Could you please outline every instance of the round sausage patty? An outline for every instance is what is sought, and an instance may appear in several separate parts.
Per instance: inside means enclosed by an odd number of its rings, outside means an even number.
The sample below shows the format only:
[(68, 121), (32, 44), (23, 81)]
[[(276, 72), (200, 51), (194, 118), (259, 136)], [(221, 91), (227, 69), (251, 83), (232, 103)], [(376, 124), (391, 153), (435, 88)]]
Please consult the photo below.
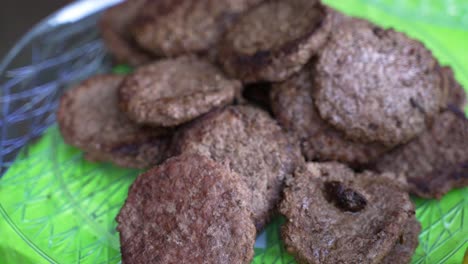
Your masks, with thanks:
[(175, 141), (175, 153), (198, 153), (209, 157), (223, 164), (241, 176), (249, 188), (249, 203), (252, 207), (256, 227), (260, 230), (268, 220), (280, 199), (284, 179), (292, 174), (296, 166), (301, 160), (299, 148), (292, 144), (274, 120), (263, 110), (250, 106), (232, 106), (210, 113), (188, 126), (177, 135)]
[(286, 218), (286, 222), (282, 229), (282, 237), (287, 250), (295, 256), (299, 263), (379, 263), (391, 251), (402, 232), (404, 225), (410, 217), (414, 217), (414, 207), (407, 193), (402, 188), (405, 181), (392, 174), (385, 174), (379, 175), (368, 172), (357, 174), (342, 164), (336, 163), (326, 163), (320, 164), (308, 163), (306, 168), (298, 169), (293, 179), (285, 190), (284, 199), (281, 204), (280, 211)]
[(197, 155), (186, 155), (168, 159), (165, 163), (139, 176), (130, 188), (128, 197), (117, 218), (120, 235), (122, 258), (124, 263), (250, 263), (254, 253), (253, 249), (256, 233), (248, 203), (248, 189), (239, 177), (215, 162), (205, 157)]
[(385, 30), (364, 20), (349, 18), (343, 20), (332, 33), (329, 41), (320, 53), (316, 64), (314, 78), (317, 85), (315, 101), (321, 116), (333, 125), (342, 131), (350, 138), (364, 142), (380, 142), (388, 146), (394, 146), (408, 141), (421, 133), (427, 128), (426, 124), (439, 112), (444, 102), (444, 94), (441, 84), (438, 64), (432, 54), (421, 43), (393, 30)]
[(426, 131), (422, 135), (405, 145), (399, 147), (393, 151), (385, 155), (378, 162), (376, 166), (378, 171), (389, 171), (397, 173), (404, 173), (407, 177), (410, 192), (424, 198), (440, 198), (446, 193), (454, 188), (468, 186), (468, 121), (462, 112), (454, 108), (450, 108), (437, 116), (430, 130)]
[(229, 74), (238, 78), (245, 82), (272, 81), (282, 81), (301, 69), (325, 42), (331, 27), (327, 20), (328, 14), (324, 6), (317, 0), (290, 0), (286, 1), (274, 0), (265, 2), (242, 15), (227, 32), (220, 44), (220, 61)]
[(144, 4), (145, 0), (129, 0), (110, 8), (103, 12), (100, 22), (100, 27), (103, 40), (107, 48), (111, 52), (118, 63), (127, 63), (133, 66), (141, 65), (149, 62), (152, 60), (153, 56), (139, 47), (132, 37), (129, 31), (129, 26), (136, 15), (140, 7)]
[(175, 126), (191, 120), (217, 107), (231, 103), (234, 99), (236, 92), (241, 89), (241, 83), (236, 80), (227, 79), (221, 71), (207, 61), (194, 57), (180, 57), (175, 59), (165, 59), (139, 68), (125, 79), (119, 90), (119, 104), (122, 110), (131, 119), (138, 123), (156, 126)]
[(274, 84), (271, 93), (271, 101), (273, 113), (280, 124), (289, 132), (297, 136), (301, 143), (302, 152), (308, 161), (338, 161), (352, 165), (361, 165), (369, 163), (382, 155), (387, 149), (384, 145), (376, 143), (364, 143), (356, 142), (346, 139), (343, 133), (333, 127), (321, 118), (317, 110), (313, 101), (313, 94), (315, 87), (309, 70), (305, 67), (300, 73), (295, 75), (286, 81), (281, 83)]
[(414, 216), (406, 223), (403, 232), (394, 247), (390, 252), (383, 260), (381, 263), (382, 264), (410, 263), (412, 257), (419, 243), (418, 239), (421, 229), (421, 225)]
[(119, 111), (117, 105), (117, 90), (124, 77), (117, 75), (100, 75), (92, 78), (65, 92), (61, 99), (57, 115), (57, 119), (62, 136), (67, 143), (85, 151), (87, 159), (94, 161), (109, 161), (123, 167), (143, 168), (160, 163), (165, 158), (167, 146), (170, 139), (168, 130), (159, 128), (143, 128), (134, 124)]
[(147, 1), (140, 10), (132, 27), (133, 34), (141, 46), (159, 56), (176, 56), (193, 52), (203, 52), (213, 47), (218, 41), (225, 30), (236, 18), (240, 14), (251, 7), (263, 1), (263, 0), (160, 0), (156, 1)]

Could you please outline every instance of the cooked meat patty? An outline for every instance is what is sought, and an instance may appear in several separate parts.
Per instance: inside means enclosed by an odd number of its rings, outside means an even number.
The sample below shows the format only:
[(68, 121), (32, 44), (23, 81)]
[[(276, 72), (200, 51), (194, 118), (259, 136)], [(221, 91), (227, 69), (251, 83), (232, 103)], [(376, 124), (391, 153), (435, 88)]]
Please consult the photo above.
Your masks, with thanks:
[(364, 143), (356, 142), (346, 139), (343, 133), (330, 125), (321, 118), (313, 102), (313, 93), (315, 89), (309, 69), (306, 67), (300, 73), (295, 75), (286, 81), (281, 83), (274, 84), (271, 94), (271, 101), (273, 113), (281, 125), (290, 133), (298, 137), (301, 143), (302, 152), (308, 161), (338, 161), (357, 166), (369, 163), (381, 156), (387, 149), (384, 145), (376, 143)]
[(117, 218), (120, 235), (122, 257), (124, 263), (226, 263), (250, 263), (253, 257), (256, 232), (252, 219), (252, 214), (248, 205), (249, 200), (247, 187), (238, 176), (221, 165), (205, 157), (197, 155), (186, 155), (169, 159), (163, 164), (139, 176), (130, 188), (128, 197)]
[(385, 30), (364, 20), (349, 18), (344, 20), (332, 32), (330, 39), (320, 53), (316, 64), (314, 77), (317, 87), (314, 99), (321, 116), (326, 120), (346, 134), (349, 138), (363, 142), (379, 142), (389, 146), (394, 146), (408, 141), (420, 134), (427, 128), (427, 124), (440, 110), (444, 102), (444, 94), (441, 83), (438, 64), (432, 54), (421, 43), (393, 30)]
[(225, 30), (236, 18), (240, 14), (251, 7), (259, 3), (264, 0), (160, 0), (156, 1), (147, 1), (138, 14), (134, 24), (132, 27), (133, 34), (140, 45), (157, 55), (164, 56), (175, 56), (193, 52), (205, 51), (216, 45), (216, 44)]
[(441, 70), (442, 77), (444, 90), (446, 91), (447, 95), (447, 104), (455, 106), (459, 108), (459, 109), (463, 109), (466, 105), (466, 93), (464, 89), (461, 85), (455, 78), (453, 71), (450, 67), (442, 67)]
[(414, 207), (409, 198), (408, 194), (403, 190), (404, 180), (392, 174), (385, 174), (379, 175), (369, 172), (357, 174), (342, 164), (336, 163), (308, 163), (306, 168), (297, 170), (293, 179), (285, 190), (284, 199), (281, 204), (280, 211), (286, 218), (286, 222), (282, 229), (282, 236), (287, 250), (294, 255), (299, 263), (380, 263), (391, 250), (402, 233), (404, 225), (414, 214)]
[(241, 89), (241, 83), (236, 80), (227, 79), (221, 71), (207, 61), (194, 57), (180, 57), (175, 59), (166, 59), (139, 68), (125, 79), (119, 90), (119, 104), (122, 110), (131, 119), (138, 123), (156, 126), (175, 126), (191, 120), (215, 108), (231, 103), (234, 99), (237, 90)]
[(242, 15), (227, 32), (220, 44), (220, 61), (228, 73), (248, 83), (262, 81), (280, 81), (284, 80), (301, 69), (326, 41), (331, 25), (327, 19), (328, 15), (324, 6), (318, 0), (292, 0), (286, 1), (274, 0), (265, 2)]
[(57, 115), (57, 121), (65, 142), (85, 151), (87, 158), (93, 161), (109, 161), (123, 167), (143, 168), (160, 163), (165, 157), (169, 139), (169, 130), (159, 128), (143, 128), (136, 125), (129, 120), (117, 109), (117, 89), (124, 77), (117, 75), (103, 75), (94, 77), (69, 90), (62, 96)]
[(425, 198), (440, 198), (446, 193), (454, 188), (468, 186), (468, 120), (461, 111), (451, 108), (437, 116), (430, 130), (426, 131), (419, 137), (407, 144), (402, 146), (387, 154), (378, 162), (376, 166), (379, 171), (388, 171), (406, 174), (409, 185), (409, 189), (412, 193)]
[(139, 47), (132, 37), (129, 31), (129, 26), (135, 17), (140, 7), (144, 4), (145, 0), (129, 0), (108, 9), (103, 12), (100, 22), (100, 27), (103, 40), (107, 48), (112, 54), (118, 63), (127, 63), (133, 66), (141, 65), (150, 62), (153, 58), (153, 56)]
[(419, 243), (418, 238), (419, 234), (421, 230), (421, 226), (417, 219), (413, 217), (407, 222), (401, 235), (394, 247), (390, 252), (383, 260), (380, 264), (399, 264), (410, 263), (412, 257)]
[(176, 154), (183, 153), (198, 153), (209, 157), (223, 164), (241, 176), (249, 188), (249, 203), (252, 207), (256, 228), (261, 229), (269, 219), (279, 201), (284, 179), (292, 173), (301, 160), (299, 148), (292, 144), (274, 120), (263, 110), (250, 106), (232, 106), (210, 113), (188, 126), (177, 135), (174, 141)]

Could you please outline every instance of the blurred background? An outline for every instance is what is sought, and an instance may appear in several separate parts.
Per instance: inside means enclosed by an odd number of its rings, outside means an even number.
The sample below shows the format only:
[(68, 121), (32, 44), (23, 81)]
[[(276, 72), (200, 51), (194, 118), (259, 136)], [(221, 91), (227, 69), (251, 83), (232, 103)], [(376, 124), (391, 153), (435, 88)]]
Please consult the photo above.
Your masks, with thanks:
[(33, 0), (35, 1), (27, 0), (1, 0), (0, 17), (0, 58), (3, 58), (16, 41), (28, 31), (35, 24), (45, 17), (61, 7), (72, 1), (73, 0)]

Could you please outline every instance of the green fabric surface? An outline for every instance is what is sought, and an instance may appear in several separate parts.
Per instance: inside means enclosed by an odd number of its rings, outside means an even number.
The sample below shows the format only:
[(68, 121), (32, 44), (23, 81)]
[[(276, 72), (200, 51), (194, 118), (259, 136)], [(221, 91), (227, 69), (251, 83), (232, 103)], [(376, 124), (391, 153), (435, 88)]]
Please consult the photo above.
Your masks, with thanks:
[[(118, 234), (115, 229), (116, 223), (114, 219), (126, 197), (128, 188), (140, 171), (117, 168), (109, 164), (98, 164), (85, 161), (81, 151), (64, 144), (57, 127), (53, 126), (39, 140), (25, 148), (11, 167), (0, 181), (0, 264), (23, 263), (120, 263), (120, 256)], [(468, 85), (468, 24), (463, 15), (468, 13), (466, 1), (426, 1), (344, 0), (327, 0), (326, 2), (350, 14), (366, 18), (385, 27), (393, 27), (423, 41), (430, 48), (443, 64), (451, 65), (454, 69), (457, 78), (467, 89)], [(464, 221), (468, 216), (468, 188), (451, 191), (439, 201), (418, 199), (414, 200), (417, 206), (417, 218), (422, 223), (423, 229), (420, 235), (420, 244), (413, 258), (413, 263), (462, 263), (464, 254), (468, 246), (468, 228)], [(284, 220), (277, 217), (258, 238), (253, 263), (295, 263), (294, 258), (286, 253), (279, 234), (280, 225)], [(125, 73), (131, 69), (122, 65), (115, 69), (115, 73)], [(440, 8), (440, 2), (446, 2), (451, 7)]]

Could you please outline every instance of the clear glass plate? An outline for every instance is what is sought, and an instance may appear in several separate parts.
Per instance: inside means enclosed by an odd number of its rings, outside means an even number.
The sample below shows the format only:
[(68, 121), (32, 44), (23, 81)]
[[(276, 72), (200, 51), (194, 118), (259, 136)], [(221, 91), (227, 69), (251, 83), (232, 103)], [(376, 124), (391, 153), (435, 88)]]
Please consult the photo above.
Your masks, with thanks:
[[(55, 111), (60, 94), (70, 86), (94, 74), (112, 71), (95, 25), (101, 9), (120, 0), (87, 0), (77, 2), (42, 22), (21, 40), (0, 64), (0, 205), (0, 263), (120, 263), (119, 241), (114, 219), (127, 195), (127, 189), (140, 171), (117, 168), (109, 164), (95, 164), (85, 161), (80, 151), (64, 144), (55, 124)], [(443, 1), (327, 0), (330, 4), (348, 13), (366, 18), (384, 26), (391, 26), (423, 41), (443, 63), (451, 65), (454, 69), (458, 80), (468, 88), (468, 30), (465, 22), (467, 11), (465, 1)], [(417, 215), (423, 226), (419, 246), (413, 258), (413, 263), (461, 263), (468, 244), (468, 228), (464, 221), (468, 218), (468, 188), (453, 191), (439, 201), (416, 199)], [(285, 252), (278, 232), (283, 219), (277, 218), (258, 237), (255, 247), (255, 257), (253, 263), (295, 263), (293, 258)], [(121, 72), (126, 68), (119, 68), (115, 70)], [(446, 4), (440, 9), (442, 1)]]

